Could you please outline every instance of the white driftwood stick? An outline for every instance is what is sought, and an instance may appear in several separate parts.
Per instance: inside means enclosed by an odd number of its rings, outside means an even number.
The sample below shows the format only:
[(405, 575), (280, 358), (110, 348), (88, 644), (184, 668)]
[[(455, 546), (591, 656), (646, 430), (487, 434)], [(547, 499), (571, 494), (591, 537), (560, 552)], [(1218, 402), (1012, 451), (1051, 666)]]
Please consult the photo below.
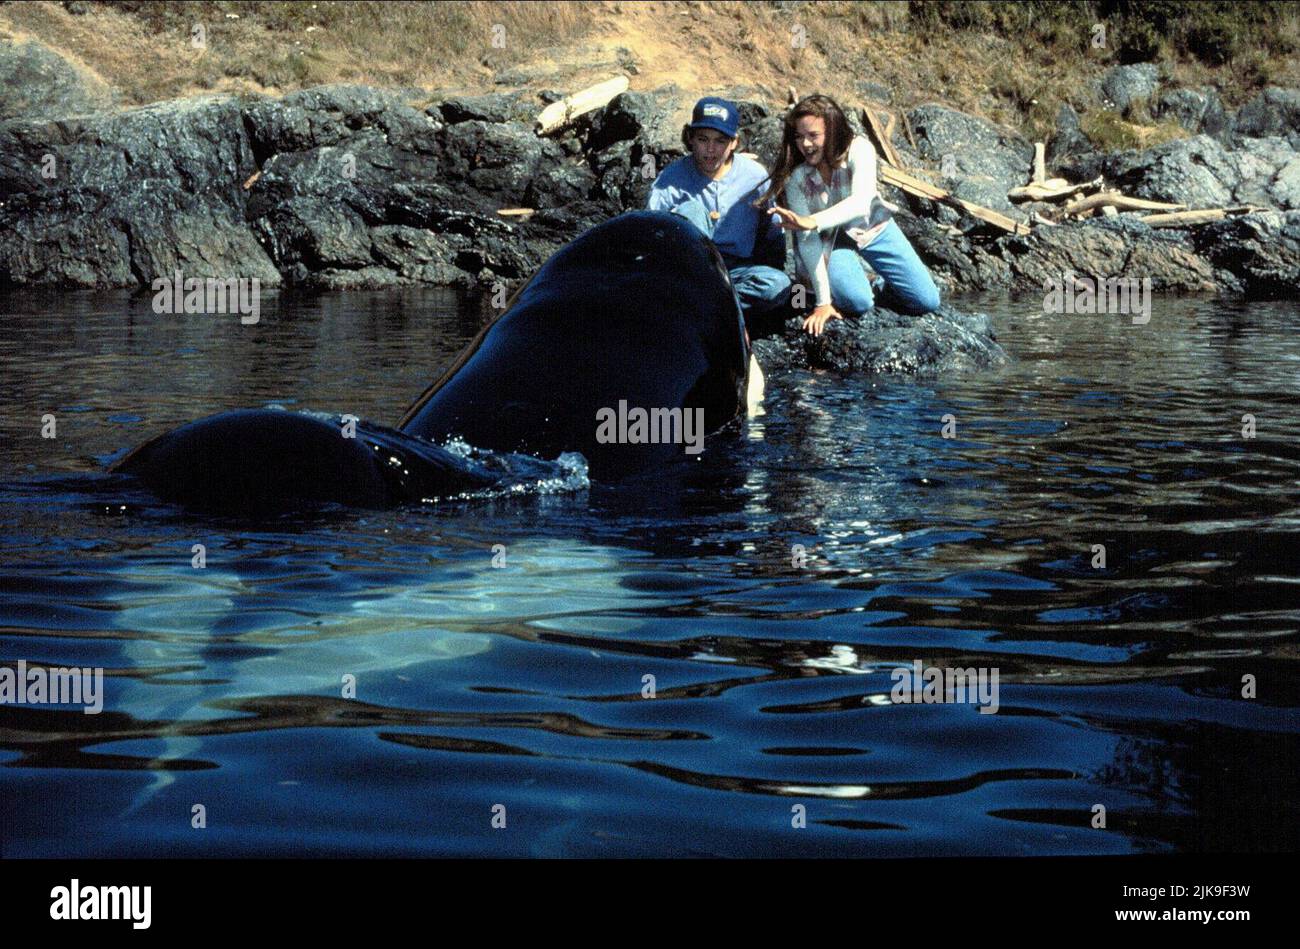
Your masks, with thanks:
[(619, 76), (588, 88), (550, 104), (539, 115), (535, 124), (535, 131), (539, 136), (544, 135), (563, 127), (579, 116), (603, 106), (615, 97), (630, 88), (627, 76)]
[(1194, 225), (1222, 220), (1228, 217), (1256, 212), (1263, 209), (1253, 206), (1238, 206), (1224, 208), (1202, 209), (1178, 212), (1151, 214), (1140, 219), (1153, 228)]
[(1034, 145), (1033, 174), (1032, 182), (1036, 184), (1040, 184), (1044, 182), (1046, 178), (1045, 165), (1045, 144), (1037, 141)]
[(1033, 183), (1011, 189), (1008, 193), (1008, 199), (1012, 201), (1037, 200), (1050, 202), (1060, 200), (1087, 191), (1096, 191), (1103, 186), (1103, 178), (1099, 176), (1091, 181), (1071, 186), (1065, 179), (1054, 178), (1041, 183)]
[(1155, 211), (1171, 211), (1184, 210), (1186, 205), (1152, 201), (1130, 197), (1116, 192), (1103, 192), (1085, 197), (1065, 206), (1064, 213), (1070, 215), (1081, 215), (1102, 207), (1114, 207), (1119, 210), (1130, 211), (1146, 210)]

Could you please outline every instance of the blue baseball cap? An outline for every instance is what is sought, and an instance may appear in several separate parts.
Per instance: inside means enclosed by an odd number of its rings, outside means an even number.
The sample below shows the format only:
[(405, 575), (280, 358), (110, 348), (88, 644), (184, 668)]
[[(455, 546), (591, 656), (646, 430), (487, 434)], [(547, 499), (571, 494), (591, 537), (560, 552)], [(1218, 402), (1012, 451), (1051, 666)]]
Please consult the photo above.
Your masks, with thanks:
[(718, 97), (704, 97), (697, 102), (694, 108), (691, 122), (687, 128), (693, 129), (707, 128), (718, 131), (730, 138), (737, 138), (738, 118), (738, 109), (734, 102)]

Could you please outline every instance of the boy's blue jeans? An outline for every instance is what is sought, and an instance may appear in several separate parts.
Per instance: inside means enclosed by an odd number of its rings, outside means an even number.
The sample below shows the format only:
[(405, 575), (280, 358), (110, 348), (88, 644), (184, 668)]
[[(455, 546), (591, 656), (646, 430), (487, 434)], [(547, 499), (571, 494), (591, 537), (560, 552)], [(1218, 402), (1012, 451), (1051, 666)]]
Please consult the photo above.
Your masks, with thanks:
[[(782, 270), (756, 262), (752, 259), (739, 259), (723, 255), (730, 277), (745, 318), (763, 315), (790, 304), (791, 280)], [(714, 223), (701, 203), (689, 201), (673, 209), (672, 213), (677, 214), (689, 221), (703, 234), (712, 238)], [(785, 247), (782, 240), (782, 254)], [(756, 257), (759, 250), (756, 246)]]
[(895, 221), (891, 220), (877, 237), (864, 249), (845, 238), (831, 251), (828, 266), (832, 303), (843, 316), (859, 316), (871, 310), (875, 303), (875, 293), (861, 265), (864, 260), (882, 280), (887, 305), (903, 313), (917, 315), (937, 309), (940, 304), (939, 292), (926, 266), (920, 259)]

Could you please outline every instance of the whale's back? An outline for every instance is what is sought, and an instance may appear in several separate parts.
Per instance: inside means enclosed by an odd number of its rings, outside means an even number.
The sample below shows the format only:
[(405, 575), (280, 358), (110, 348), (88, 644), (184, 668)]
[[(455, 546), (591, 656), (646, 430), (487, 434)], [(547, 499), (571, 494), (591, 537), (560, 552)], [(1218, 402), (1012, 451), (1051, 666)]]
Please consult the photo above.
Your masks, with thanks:
[(705, 430), (714, 431), (743, 411), (749, 358), (742, 317), (724, 266), (713, 245), (675, 215), (636, 211), (593, 229), (549, 259), (504, 313), (482, 331), (469, 348), (416, 402), (397, 425), (402, 431), (438, 441), (457, 436), (478, 447), (553, 457), (564, 451), (582, 451), (597, 478), (637, 470), (684, 450), (681, 444), (609, 444), (598, 439), (598, 412), (626, 409), (703, 410)]

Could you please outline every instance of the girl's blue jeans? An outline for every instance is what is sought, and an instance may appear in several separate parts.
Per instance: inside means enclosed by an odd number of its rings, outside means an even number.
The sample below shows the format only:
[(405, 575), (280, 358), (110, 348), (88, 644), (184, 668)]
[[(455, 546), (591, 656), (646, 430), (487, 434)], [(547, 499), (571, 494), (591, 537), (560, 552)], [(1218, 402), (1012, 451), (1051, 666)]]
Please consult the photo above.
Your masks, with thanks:
[(849, 240), (840, 241), (830, 255), (828, 266), (832, 303), (843, 316), (859, 316), (871, 310), (875, 304), (875, 292), (862, 267), (864, 260), (883, 281), (884, 303), (900, 312), (917, 315), (937, 309), (940, 304), (939, 292), (928, 270), (896, 223), (893, 219), (867, 247), (859, 249)]

